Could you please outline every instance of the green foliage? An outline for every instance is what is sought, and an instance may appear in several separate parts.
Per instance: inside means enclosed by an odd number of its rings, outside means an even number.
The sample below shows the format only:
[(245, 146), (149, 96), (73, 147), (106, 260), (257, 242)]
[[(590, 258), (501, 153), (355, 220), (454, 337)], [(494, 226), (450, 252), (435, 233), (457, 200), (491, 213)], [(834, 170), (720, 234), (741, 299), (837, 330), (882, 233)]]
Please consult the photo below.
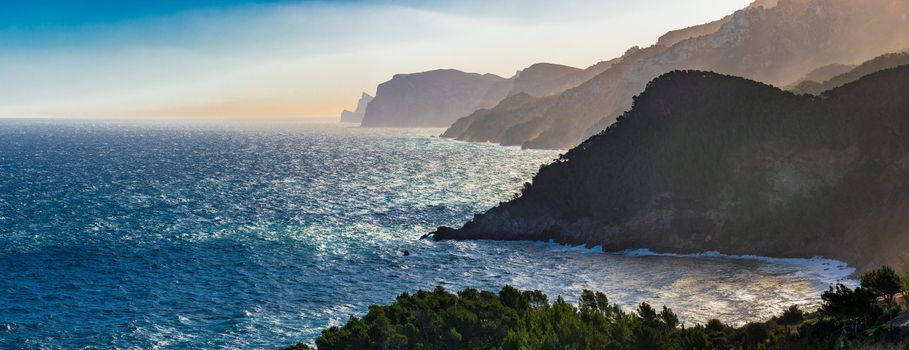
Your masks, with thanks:
[(804, 321), (805, 317), (805, 313), (796, 305), (792, 305), (779, 317), (778, 322), (783, 325), (795, 325), (799, 324)]
[[(468, 288), (454, 295), (439, 287), (432, 291), (420, 291), (412, 295), (404, 293), (391, 305), (371, 307), (363, 318), (352, 317), (344, 327), (330, 327), (315, 341), (320, 350), (343, 349), (706, 349), (830, 349), (836, 345), (865, 344), (887, 340), (890, 330), (884, 326), (898, 311), (886, 311), (876, 303), (875, 292), (865, 287), (852, 289), (840, 284), (821, 295), (824, 303), (818, 312), (806, 313), (793, 305), (780, 316), (767, 321), (735, 327), (714, 319), (703, 325), (688, 327), (681, 326), (678, 316), (665, 306), (658, 310), (647, 303), (641, 303), (633, 313), (626, 313), (600, 292), (583, 291), (575, 307), (560, 297), (551, 303), (541, 291), (522, 291), (506, 285), (497, 294)], [(864, 275), (862, 280), (876, 281), (883, 275), (889, 275), (885, 268)], [(287, 349), (305, 350), (310, 348), (301, 344)]]
[(893, 269), (888, 266), (884, 266), (876, 270), (874, 270), (866, 274), (861, 277), (861, 283), (862, 287), (867, 289), (879, 297), (885, 297), (889, 303), (892, 303), (895, 295), (900, 292), (902, 283), (900, 278)]
[(865, 316), (876, 314), (875, 295), (867, 289), (861, 288), (851, 289), (839, 283), (836, 287), (832, 287), (821, 296), (824, 303), (820, 311), (824, 314), (830, 317), (844, 319), (853, 319)]

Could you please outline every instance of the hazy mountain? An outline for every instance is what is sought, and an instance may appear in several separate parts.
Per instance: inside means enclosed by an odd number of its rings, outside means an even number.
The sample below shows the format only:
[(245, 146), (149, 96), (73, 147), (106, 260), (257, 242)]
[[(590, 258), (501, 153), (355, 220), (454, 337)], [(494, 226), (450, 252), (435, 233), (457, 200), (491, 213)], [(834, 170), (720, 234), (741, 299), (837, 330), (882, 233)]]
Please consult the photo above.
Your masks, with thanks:
[(508, 97), (490, 109), (482, 109), (456, 121), (443, 133), (442, 137), (475, 142), (496, 142), (505, 145), (521, 145), (535, 129), (531, 126), (521, 128), (516, 126), (542, 117), (555, 100), (555, 96), (586, 81), (618, 63), (620, 58), (608, 61), (600, 62), (583, 70), (566, 66), (547, 63), (535, 64), (517, 73), (514, 79), (514, 85)]
[[(454, 123), (451, 130), (447, 130), (444, 136), (463, 140), (499, 142), (503, 144), (523, 144), (528, 136), (537, 134), (539, 126), (529, 125), (515, 126), (543, 116), (539, 114), (554, 102), (548, 98), (541, 101), (524, 96), (520, 98), (508, 100), (506, 105), (493, 107), (489, 110), (475, 110), (463, 120)], [(560, 94), (591, 79), (627, 57), (600, 62), (585, 69), (549, 63), (538, 63), (518, 72), (513, 78), (513, 85), (507, 96), (517, 95), (523, 93), (533, 97), (543, 97)], [(682, 40), (716, 31), (721, 24), (730, 21), (731, 15), (722, 20), (703, 25), (672, 32), (661, 38), (661, 42)], [(757, 0), (750, 6), (772, 6), (777, 0)], [(475, 119), (495, 118), (500, 120), (477, 123), (472, 123)], [(495, 125), (495, 130), (476, 129)], [(520, 107), (515, 104), (519, 101), (530, 105)], [(509, 133), (502, 128), (517, 127)], [(489, 140), (487, 135), (499, 135)], [(513, 114), (526, 112), (526, 114), (516, 115)], [(634, 47), (630, 52), (637, 51)]]
[[(740, 76), (780, 86), (792, 81), (817, 67), (839, 62), (860, 62), (885, 52), (894, 52), (909, 46), (909, 30), (893, 30), (909, 27), (909, 0), (781, 0), (774, 6), (773, 1), (757, 2), (733, 15), (714, 32), (682, 40), (669, 47), (657, 45), (643, 50), (634, 50), (594, 78), (561, 94), (543, 117), (511, 126), (520, 129), (529, 137), (521, 143), (528, 148), (567, 148), (575, 145), (603, 126), (611, 124), (620, 113), (630, 108), (633, 96), (641, 92), (649, 81), (666, 72), (677, 69), (701, 69)], [(700, 29), (689, 33), (698, 34), (709, 31)], [(525, 119), (508, 116), (512, 121)], [(488, 117), (504, 118), (501, 114)]]
[[(456, 119), (494, 106), (508, 96), (527, 95), (510, 101), (531, 101), (525, 97), (542, 97), (559, 94), (586, 81), (609, 68), (615, 61), (604, 61), (584, 69), (549, 63), (538, 63), (516, 73), (514, 77), (506, 79), (490, 74), (483, 75), (452, 70), (441, 70), (412, 74), (396, 74), (391, 81), (381, 84), (377, 90), (376, 107), (367, 108), (368, 119), (362, 126), (425, 127), (450, 126)], [(536, 106), (527, 106), (523, 110), (533, 110)], [(513, 104), (499, 109), (514, 109)]]
[(390, 80), (378, 86), (376, 96), (367, 106), (362, 126), (367, 127), (448, 127), (458, 118), (469, 114), (479, 109), (492, 107), (506, 96), (513, 86), (513, 80), (490, 74), (467, 73), (450, 69), (410, 74), (397, 74)]
[(520, 145), (527, 136), (520, 133), (520, 128), (512, 127), (542, 117), (546, 111), (556, 100), (556, 96), (535, 97), (522, 92), (508, 97), (491, 109), (481, 109), (466, 117), (458, 119), (453, 125), (446, 130), (442, 137), (474, 142), (499, 142), (504, 145)]
[(793, 83), (792, 83), (781, 88), (792, 91), (795, 87), (804, 82), (814, 82), (814, 83), (826, 81), (836, 76), (847, 72), (855, 68), (855, 65), (847, 64), (830, 64), (818, 68), (808, 73), (803, 77)]
[(584, 70), (576, 68), (562, 65), (547, 63), (539, 63), (531, 66), (517, 73), (514, 79), (514, 86), (508, 95), (513, 95), (523, 93), (534, 96), (546, 96), (559, 93), (584, 81), (581, 81), (561, 89), (560, 86), (569, 84)]
[(656, 251), (679, 252), (719, 251), (724, 253), (792, 257), (824, 256), (844, 260), (861, 269), (892, 262), (909, 247), (909, 93), (909, 65), (873, 74), (823, 94), (823, 98), (789, 93), (771, 86), (741, 78), (696, 71), (672, 72), (654, 80), (636, 100), (634, 108), (603, 132), (587, 140), (538, 173), (520, 197), (476, 216), (460, 229), (441, 228), (435, 232), (435, 239), (553, 240), (561, 243), (599, 245), (608, 250), (648, 248)]
[(656, 45), (660, 46), (669, 47), (678, 43), (679, 42), (695, 37), (702, 36), (714, 33), (721, 28), (721, 26), (729, 22), (733, 18), (730, 14), (722, 19), (704, 24), (668, 32), (659, 38)]
[[(550, 98), (533, 105), (521, 108), (511, 105), (493, 109), (489, 112), (481, 111), (455, 123), (443, 136), (466, 141), (478, 140), (496, 142), (506, 145), (522, 145), (526, 147), (535, 147), (527, 140), (538, 140), (542, 132), (559, 128), (563, 132), (561, 136), (567, 138), (584, 138), (587, 128), (573, 124), (558, 126), (554, 125), (563, 121), (571, 122), (573, 113), (584, 114), (588, 109), (605, 109), (617, 103), (614, 98), (618, 98), (620, 94), (608, 94), (608, 90), (612, 91), (617, 88), (608, 86), (609, 82), (628, 82), (623, 76), (640, 60), (660, 54), (665, 51), (664, 47), (654, 46), (646, 49), (634, 48), (628, 50), (621, 58), (611, 61), (608, 69), (578, 87), (567, 90), (555, 98)], [(507, 135), (507, 139), (489, 139), (478, 135), (494, 135)], [(484, 129), (495, 124), (496, 132), (492, 133)], [(524, 103), (537, 102), (525, 98)], [(601, 94), (613, 98), (598, 98)], [(636, 87), (626, 89), (632, 92)], [(534, 113), (524, 113), (529, 110)]]
[(516, 127), (533, 130), (525, 133), (528, 137), (521, 145), (530, 148), (568, 148), (588, 137), (590, 127), (605, 116), (618, 114), (627, 109), (634, 94), (643, 90), (647, 81), (639, 79), (635, 76), (635, 69), (644, 61), (665, 54), (667, 48), (660, 46), (654, 46), (644, 49), (633, 48), (624, 54), (620, 61), (599, 75), (579, 86), (563, 92), (552, 106), (543, 117)]
[(831, 64), (818, 68), (808, 73), (804, 78), (805, 80), (824, 81), (828, 80), (833, 77), (847, 72), (855, 68), (855, 65), (847, 64)]
[[(670, 31), (659, 38), (657, 45), (662, 46), (669, 47), (677, 43), (690, 38), (702, 36), (717, 32), (723, 25), (731, 21), (733, 17), (731, 14), (722, 19), (704, 24), (689, 27), (683, 29)], [(778, 0), (756, 0), (747, 8), (752, 8), (763, 7), (768, 9), (777, 5)]]
[(340, 120), (343, 123), (361, 123), (363, 118), (365, 114), (368, 103), (372, 101), (373, 98), (374, 97), (364, 92), (361, 97), (358, 101), (357, 105), (356, 110), (352, 112), (347, 110), (345, 110), (341, 113)]
[[(546, 126), (543, 119), (535, 120), (543, 117), (545, 112), (555, 101), (550, 98), (540, 100), (523, 97), (521, 98), (502, 101), (503, 105), (494, 107), (490, 110), (481, 110), (455, 122), (442, 136), (464, 141), (487, 142), (498, 142), (504, 145), (519, 145), (537, 137)], [(583, 83), (618, 63), (625, 61), (624, 67), (656, 51), (661, 47), (668, 47), (684, 40), (716, 32), (722, 25), (732, 20), (732, 14), (720, 20), (697, 26), (669, 32), (660, 38), (655, 48), (640, 53), (637, 47), (633, 48), (621, 57), (608, 61), (601, 62), (582, 71), (569, 67), (544, 63), (532, 66), (517, 74), (512, 94), (524, 92), (534, 96), (547, 96), (561, 93)], [(576, 130), (585, 138), (608, 126), (606, 118), (585, 130)], [(756, 0), (748, 8), (761, 7), (769, 8), (776, 5), (777, 0)], [(526, 103), (526, 106), (518, 106), (517, 103)]]
[(824, 79), (814, 79), (809, 75), (798, 84), (789, 90), (798, 94), (810, 94), (817, 95), (823, 92), (859, 79), (862, 77), (881, 70), (897, 67), (903, 65), (909, 64), (909, 53), (902, 52), (882, 55), (866, 62), (846, 72)]
[(532, 96), (541, 97), (559, 94), (566, 90), (577, 86), (595, 76), (611, 66), (615, 61), (608, 61), (599, 63), (586, 69), (580, 69), (562, 65), (547, 63), (541, 63), (535, 64), (517, 73), (514, 79), (514, 86), (508, 95), (513, 95), (521, 93), (525, 93)]

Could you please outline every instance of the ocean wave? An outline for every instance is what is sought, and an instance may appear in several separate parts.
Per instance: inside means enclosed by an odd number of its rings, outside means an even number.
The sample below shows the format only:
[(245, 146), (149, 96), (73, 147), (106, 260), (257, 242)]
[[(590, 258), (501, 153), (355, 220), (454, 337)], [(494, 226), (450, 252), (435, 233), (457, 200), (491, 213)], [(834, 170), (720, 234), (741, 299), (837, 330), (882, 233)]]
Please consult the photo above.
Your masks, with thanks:
[(659, 253), (646, 249), (639, 249), (627, 250), (609, 253), (614, 255), (644, 257), (650, 256), (665, 257), (692, 258), (715, 258), (741, 260), (748, 260), (759, 261), (774, 264), (782, 263), (801, 267), (798, 273), (813, 275), (825, 280), (834, 281), (852, 287), (858, 286), (858, 281), (849, 277), (855, 274), (856, 270), (843, 261), (817, 256), (809, 258), (783, 258), (752, 255), (735, 255), (725, 254), (715, 251), (683, 254), (677, 253)]

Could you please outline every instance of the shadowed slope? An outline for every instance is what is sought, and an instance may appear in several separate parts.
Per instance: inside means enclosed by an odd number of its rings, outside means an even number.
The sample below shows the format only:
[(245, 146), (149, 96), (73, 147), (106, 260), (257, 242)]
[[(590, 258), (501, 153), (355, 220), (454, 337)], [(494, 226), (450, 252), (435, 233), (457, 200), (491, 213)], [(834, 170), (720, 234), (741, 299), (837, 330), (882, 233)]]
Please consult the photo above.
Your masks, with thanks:
[(461, 229), (440, 228), (434, 235), (438, 239), (552, 240), (575, 244), (600, 245), (609, 250), (648, 248), (659, 251), (684, 252), (719, 251), (725, 253), (793, 257), (823, 256), (845, 260), (861, 269), (882, 263), (892, 263), (909, 245), (909, 96), (909, 65), (879, 72), (826, 93), (822, 97), (798, 96), (758, 82), (712, 73), (693, 71), (667, 73), (654, 81), (635, 101), (634, 108), (606, 130), (574, 148), (555, 163), (542, 169), (521, 197), (475, 217)]

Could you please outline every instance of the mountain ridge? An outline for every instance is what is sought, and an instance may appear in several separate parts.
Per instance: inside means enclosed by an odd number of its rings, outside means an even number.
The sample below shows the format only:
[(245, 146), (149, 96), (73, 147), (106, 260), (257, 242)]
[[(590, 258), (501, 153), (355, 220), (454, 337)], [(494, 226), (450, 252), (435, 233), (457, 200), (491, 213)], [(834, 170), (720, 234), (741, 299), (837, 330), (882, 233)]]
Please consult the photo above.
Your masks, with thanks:
[[(714, 33), (688, 38), (667, 47), (656, 45), (642, 50), (661, 51), (654, 55), (634, 60), (624, 57), (616, 64), (583, 84), (562, 93), (558, 102), (537, 120), (511, 126), (531, 130), (521, 146), (528, 148), (566, 149), (576, 145), (596, 131), (597, 126), (608, 125), (631, 106), (631, 98), (642, 91), (647, 82), (666, 72), (679, 69), (701, 69), (739, 76), (781, 86), (817, 67), (838, 62), (859, 62), (886, 52), (892, 52), (909, 46), (909, 31), (892, 31), (893, 27), (908, 26), (909, 3), (898, 0), (869, 0), (861, 3), (849, 0), (781, 0), (777, 3), (755, 4), (737, 12)], [(515, 117), (498, 116), (505, 119), (523, 120)], [(570, 101), (577, 101), (581, 104), (573, 105)], [(465, 134), (474, 133), (468, 129)]]

